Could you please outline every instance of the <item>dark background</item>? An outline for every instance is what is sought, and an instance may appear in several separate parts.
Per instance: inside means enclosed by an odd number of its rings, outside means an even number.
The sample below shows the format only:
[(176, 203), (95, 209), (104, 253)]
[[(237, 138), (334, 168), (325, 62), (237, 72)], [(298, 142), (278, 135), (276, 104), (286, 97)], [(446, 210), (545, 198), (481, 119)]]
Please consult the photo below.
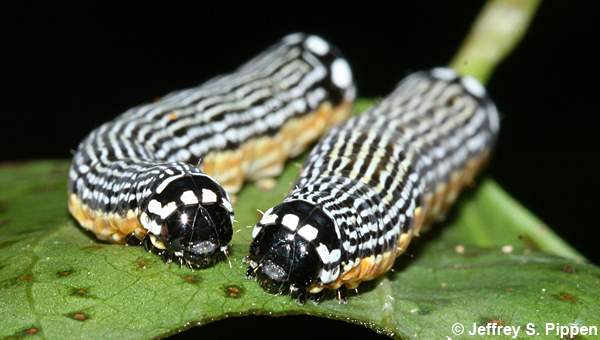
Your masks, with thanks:
[[(70, 157), (70, 152), (90, 130), (132, 106), (152, 100), (173, 90), (193, 86), (217, 74), (228, 72), (289, 32), (301, 31), (319, 34), (339, 47), (350, 61), (361, 97), (373, 97), (386, 95), (402, 77), (410, 71), (448, 63), (481, 7), (481, 2), (425, 2), (392, 7), (372, 4), (361, 9), (344, 6), (328, 8), (301, 3), (286, 3), (287, 7), (249, 8), (233, 3), (212, 9), (201, 2), (194, 6), (178, 4), (156, 6), (104, 7), (98, 4), (40, 7), (26, 4), (14, 11), (5, 12), (2, 42), (2, 81), (4, 88), (0, 107), (2, 160), (17, 160)], [(500, 141), (488, 173), (512, 195), (592, 261), (600, 263), (597, 209), (600, 180), (598, 174), (598, 92), (596, 11), (584, 2), (545, 1), (523, 42), (495, 72), (487, 86), (503, 114)], [(361, 335), (362, 328), (307, 318), (291, 318), (281, 324), (297, 329), (297, 336), (314, 334), (314, 329), (324, 327), (344, 334)], [(236, 323), (236, 330), (268, 329), (273, 324), (264, 317)], [(214, 334), (231, 334), (231, 324), (221, 322), (211, 326)]]

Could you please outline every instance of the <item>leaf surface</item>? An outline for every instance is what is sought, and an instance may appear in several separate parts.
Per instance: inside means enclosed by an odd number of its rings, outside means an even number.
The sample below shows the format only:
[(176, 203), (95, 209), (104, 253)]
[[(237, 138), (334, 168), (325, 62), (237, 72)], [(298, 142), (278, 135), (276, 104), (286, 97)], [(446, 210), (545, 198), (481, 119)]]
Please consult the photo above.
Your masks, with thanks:
[[(600, 325), (600, 269), (590, 264), (511, 198), (492, 180), (485, 180), (463, 196), (446, 221), (414, 240), (408, 252), (399, 258), (393, 271), (378, 280), (361, 285), (358, 294), (349, 296), (347, 304), (340, 304), (334, 299), (301, 305), (287, 296), (274, 296), (263, 291), (256, 282), (245, 278), (243, 259), (248, 249), (252, 226), (259, 216), (257, 210), (265, 210), (281, 201), (298, 175), (301, 160), (290, 161), (274, 190), (265, 192), (250, 184), (239, 194), (230, 262), (223, 262), (209, 269), (193, 271), (175, 264), (166, 264), (158, 257), (144, 251), (141, 247), (114, 245), (97, 242), (70, 218), (66, 208), (67, 161), (44, 161), (0, 166), (0, 337), (42, 338), (145, 338), (168, 335), (193, 326), (228, 317), (253, 314), (268, 315), (306, 314), (358, 323), (393, 336), (405, 338), (438, 338), (452, 335), (450, 326), (459, 321), (469, 328), (474, 323), (485, 325), (489, 322), (518, 326), (533, 322), (542, 333), (545, 322), (587, 325)], [(363, 100), (358, 107), (363, 108), (369, 103)]]

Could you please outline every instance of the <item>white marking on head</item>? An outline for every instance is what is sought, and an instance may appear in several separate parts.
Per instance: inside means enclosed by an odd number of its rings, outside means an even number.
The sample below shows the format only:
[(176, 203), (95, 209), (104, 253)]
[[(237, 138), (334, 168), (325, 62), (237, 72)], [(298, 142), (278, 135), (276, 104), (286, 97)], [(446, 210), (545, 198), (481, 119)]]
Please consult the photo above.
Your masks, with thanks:
[(202, 189), (202, 203), (216, 203), (217, 201), (217, 196), (212, 190), (206, 189)]
[(144, 226), (150, 222), (150, 220), (148, 216), (145, 212), (142, 212), (140, 216), (140, 221), (142, 225), (143, 226)]
[(322, 283), (329, 283), (335, 281), (339, 275), (339, 266), (330, 270), (322, 269), (321, 270), (319, 276), (319, 278)]
[(329, 251), (327, 247), (322, 243), (319, 243), (319, 245), (316, 249), (323, 263), (328, 263), (329, 257)]
[(158, 225), (154, 220), (150, 219), (148, 215), (145, 212), (141, 214), (140, 219), (143, 226), (149, 233), (156, 235), (160, 235), (161, 231), (161, 226)]
[(154, 214), (159, 215), (161, 215), (160, 214), (162, 210), (162, 206), (160, 202), (154, 199), (150, 201), (148, 205), (148, 211)]
[(326, 41), (319, 37), (314, 35), (312, 35), (307, 38), (305, 42), (305, 46), (310, 50), (318, 55), (324, 55), (329, 52), (330, 46), (329, 48), (329, 44)]
[(260, 231), (261, 231), (262, 227), (258, 225), (255, 225), (252, 232), (252, 239), (256, 238), (256, 237)]
[(469, 76), (466, 76), (462, 78), (462, 83), (465, 87), (468, 92), (474, 96), (478, 97), (482, 97), (485, 96), (486, 92), (485, 88), (483, 86), (478, 80), (473, 77)]
[(309, 224), (305, 224), (302, 228), (299, 229), (298, 234), (306, 240), (310, 242), (311, 241), (312, 241), (317, 237), (318, 233), (318, 229)]
[(332, 276), (330, 271), (325, 269), (321, 269), (321, 271), (319, 275), (319, 278), (322, 283), (328, 283), (332, 281)]
[(148, 211), (161, 217), (161, 219), (164, 219), (169, 216), (172, 212), (176, 210), (177, 206), (175, 202), (170, 202), (164, 206), (162, 206), (160, 202), (154, 199), (149, 202), (148, 207)]
[(438, 67), (431, 70), (431, 75), (437, 79), (449, 81), (454, 79), (457, 77), (457, 73), (452, 69), (444, 67)]
[(168, 205), (163, 206), (162, 210), (160, 215), (162, 219), (165, 219), (166, 218), (173, 212), (177, 209), (177, 206), (175, 202), (172, 201), (167, 204)]
[(265, 213), (259, 222), (259, 223), (263, 225), (267, 225), (274, 224), (276, 220), (279, 217), (275, 214), (269, 214)]
[(350, 86), (352, 82), (352, 73), (349, 65), (344, 59), (338, 58), (332, 63), (331, 68), (331, 75), (332, 81), (337, 87), (342, 88), (346, 88)]
[(222, 204), (225, 209), (229, 212), (233, 212), (233, 208), (231, 204), (226, 198), (222, 198)]
[(297, 215), (293, 214), (285, 214), (283, 218), (281, 224), (285, 227), (293, 231), (298, 227), (299, 218)]
[(197, 197), (192, 190), (187, 190), (181, 195), (180, 199), (185, 205), (189, 205), (198, 204), (198, 202), (199, 202)]
[(179, 174), (181, 175), (172, 176), (168, 177), (160, 183), (158, 187), (156, 189), (156, 193), (159, 194), (165, 189), (168, 184), (175, 180), (184, 176), (184, 174)]

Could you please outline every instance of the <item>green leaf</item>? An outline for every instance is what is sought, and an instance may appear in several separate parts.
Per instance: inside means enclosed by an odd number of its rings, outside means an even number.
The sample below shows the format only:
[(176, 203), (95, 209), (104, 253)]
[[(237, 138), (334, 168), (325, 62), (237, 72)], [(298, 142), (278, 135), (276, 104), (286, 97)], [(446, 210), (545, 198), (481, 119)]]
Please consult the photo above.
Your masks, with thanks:
[[(358, 295), (350, 295), (347, 304), (340, 304), (335, 299), (301, 305), (287, 296), (276, 296), (266, 293), (253, 281), (245, 278), (243, 260), (250, 240), (251, 226), (256, 222), (258, 208), (263, 211), (281, 200), (296, 178), (302, 160), (289, 162), (274, 191), (264, 192), (249, 184), (240, 194), (236, 208), (236, 224), (230, 260), (208, 269), (195, 271), (162, 262), (160, 258), (144, 251), (141, 247), (103, 244), (87, 234), (69, 217), (66, 207), (66, 183), (68, 162), (64, 161), (45, 161), (1, 166), (0, 172), (0, 337), (91, 338), (146, 338), (171, 334), (190, 327), (233, 316), (256, 314), (265, 315), (305, 314), (354, 322), (397, 337), (439, 338), (452, 335), (450, 326), (459, 321), (468, 327), (474, 323), (485, 324), (494, 320), (506, 325), (524, 325), (530, 321), (540, 328), (548, 321), (563, 324), (600, 325), (600, 269), (584, 261), (581, 256), (507, 195), (492, 180), (486, 180), (462, 197), (446, 222), (435, 226), (414, 241), (407, 254), (398, 259), (394, 271), (378, 280), (361, 285)], [(369, 103), (362, 101), (359, 110)]]

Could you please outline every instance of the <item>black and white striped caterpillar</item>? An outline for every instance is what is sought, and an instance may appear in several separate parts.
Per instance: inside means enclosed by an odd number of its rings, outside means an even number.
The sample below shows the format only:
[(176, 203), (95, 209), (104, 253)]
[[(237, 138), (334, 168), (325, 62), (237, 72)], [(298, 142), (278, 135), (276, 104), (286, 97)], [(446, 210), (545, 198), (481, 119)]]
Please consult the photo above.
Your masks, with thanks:
[(498, 112), (481, 84), (471, 76), (461, 77), (449, 68), (436, 68), (429, 71), (418, 72), (406, 77), (390, 95), (373, 108), (331, 130), (311, 152), (294, 189), (282, 203), (266, 211), (253, 230), (250, 249), (248, 275), (257, 276), (261, 285), (267, 290), (301, 296), (320, 292), (324, 289), (356, 288), (360, 282), (377, 278), (390, 269), (397, 257), (405, 251), (411, 239), (423, 226), (443, 216), (464, 185), (471, 181), (490, 153), (499, 130)]
[(123, 243), (133, 234), (148, 248), (157, 250), (168, 261), (174, 259), (193, 267), (208, 265), (227, 251), (227, 246), (232, 236), (233, 210), (229, 196), (237, 192), (245, 179), (258, 181), (278, 175), (286, 159), (299, 154), (330, 127), (348, 116), (355, 93), (351, 70), (336, 48), (315, 35), (292, 34), (248, 62), (231, 74), (217, 77), (197, 87), (171, 93), (156, 102), (133, 108), (91, 132), (76, 151), (69, 174), (69, 210), (81, 225), (102, 240)]

